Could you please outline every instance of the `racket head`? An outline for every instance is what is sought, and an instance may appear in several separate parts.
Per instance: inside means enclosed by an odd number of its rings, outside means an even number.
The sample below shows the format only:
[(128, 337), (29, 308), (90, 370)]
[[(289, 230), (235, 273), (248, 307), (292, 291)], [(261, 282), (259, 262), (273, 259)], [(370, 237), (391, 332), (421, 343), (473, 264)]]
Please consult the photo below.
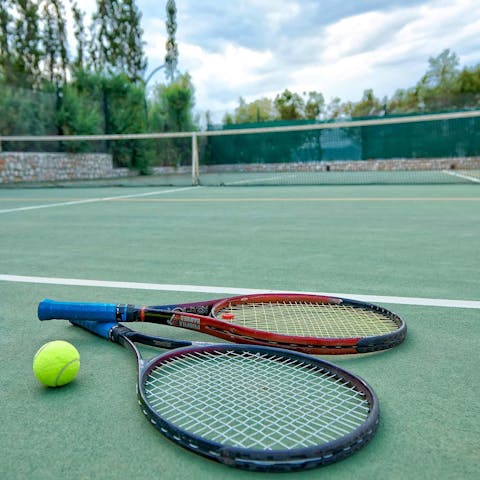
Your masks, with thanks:
[(111, 321), (130, 322), (150, 322), (170, 325), (206, 333), (235, 343), (254, 344), (286, 348), (312, 354), (352, 354), (373, 352), (389, 349), (399, 344), (405, 339), (407, 328), (402, 318), (383, 307), (344, 298), (292, 293), (255, 294), (197, 303), (147, 307), (122, 304), (106, 304), (61, 302), (45, 299), (39, 304), (38, 315), (40, 320), (63, 318), (71, 320), (107, 322)]
[(407, 326), (401, 317), (385, 308), (376, 305), (343, 298), (304, 294), (284, 293), (282, 294), (254, 294), (222, 299), (210, 306), (210, 315), (217, 323), (208, 325), (205, 331), (215, 336), (239, 343), (260, 343), (281, 348), (287, 348), (312, 354), (345, 354), (373, 352), (391, 348), (401, 343), (406, 338)]
[(379, 421), (379, 410), (377, 396), (366, 382), (353, 374), (328, 362), (292, 351), (253, 345), (214, 344), (188, 347), (169, 352), (151, 360), (140, 369), (137, 391), (142, 411), (152, 424), (170, 440), (198, 454), (228, 465), (249, 470), (275, 472), (301, 470), (329, 464), (347, 457), (368, 443), (374, 435)]

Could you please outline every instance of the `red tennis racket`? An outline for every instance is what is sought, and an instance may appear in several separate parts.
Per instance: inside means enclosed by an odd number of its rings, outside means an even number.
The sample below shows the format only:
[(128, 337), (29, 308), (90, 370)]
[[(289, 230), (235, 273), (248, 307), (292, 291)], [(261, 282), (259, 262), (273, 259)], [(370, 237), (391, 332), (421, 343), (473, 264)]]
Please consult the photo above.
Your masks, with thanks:
[(397, 315), (383, 307), (343, 298), (289, 293), (276, 294), (256, 294), (225, 298), (201, 302), (155, 306), (138, 306), (123, 304), (60, 302), (47, 299), (41, 301), (38, 308), (38, 316), (40, 320), (58, 319), (105, 322), (148, 322), (173, 326), (201, 332), (233, 342), (279, 347), (314, 354), (350, 354), (372, 352), (391, 348), (401, 343), (405, 338), (407, 329), (405, 322)]

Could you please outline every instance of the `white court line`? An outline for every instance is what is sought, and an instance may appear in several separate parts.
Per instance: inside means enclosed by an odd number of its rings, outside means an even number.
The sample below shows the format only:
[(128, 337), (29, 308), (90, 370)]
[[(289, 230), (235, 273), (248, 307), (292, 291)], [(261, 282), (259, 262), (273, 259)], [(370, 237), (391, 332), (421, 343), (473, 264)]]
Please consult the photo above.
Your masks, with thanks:
[[(23, 276), (4, 274), (0, 274), (0, 281), (28, 283), (93, 287), (146, 290), (187, 292), (200, 293), (235, 295), (239, 295), (255, 293), (282, 293), (282, 290), (266, 290), (222, 287), (168, 284), (160, 284), (129, 282), (107, 281), (63, 278)], [(340, 297), (366, 302), (400, 304), (422, 306), (445, 307), (480, 309), (480, 301), (437, 299), (426, 298), (361, 295), (342, 293), (302, 292), (292, 292), (292, 293), (315, 294)]]
[(247, 180), (241, 180), (229, 182), (225, 183), (226, 186), (238, 185), (249, 184), (262, 183), (264, 182), (273, 180), (278, 181), (278, 179), (283, 180), (281, 179), (286, 179), (290, 178), (295, 175), (293, 173), (289, 175), (279, 174), (274, 175), (276, 176), (264, 177), (260, 178), (256, 180), (249, 179)]
[(202, 188), (198, 186), (193, 186), (191, 187), (185, 187), (166, 190), (155, 191), (138, 194), (123, 195), (107, 197), (102, 197), (71, 201), (37, 205), (0, 210), (0, 214), (20, 211), (24, 211), (58, 207), (76, 205), (106, 201), (112, 201), (120, 199), (142, 197), (158, 195), (177, 192), (180, 191), (185, 191), (191, 189)]
[(280, 177), (276, 177), (261, 178), (263, 179), (253, 180), (241, 180), (229, 182), (225, 183), (226, 186), (230, 186), (239, 185), (249, 184), (262, 183), (266, 181), (276, 180)]
[(449, 170), (443, 170), (442, 173), (444, 173), (448, 175), (460, 178), (465, 179), (472, 182), (476, 183), (480, 183), (480, 179), (473, 177), (469, 175), (461, 174), (457, 172)]

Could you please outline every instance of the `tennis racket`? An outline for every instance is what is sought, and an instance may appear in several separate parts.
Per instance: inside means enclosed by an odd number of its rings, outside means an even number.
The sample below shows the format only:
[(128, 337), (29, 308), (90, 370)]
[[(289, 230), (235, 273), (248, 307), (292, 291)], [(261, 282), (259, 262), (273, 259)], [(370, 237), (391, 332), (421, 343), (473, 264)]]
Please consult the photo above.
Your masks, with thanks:
[[(136, 355), (138, 367), (137, 395), (142, 411), (152, 425), (172, 441), (196, 453), (227, 465), (250, 470), (275, 472), (300, 470), (330, 464), (350, 455), (368, 443), (375, 434), (379, 420), (378, 400), (369, 385), (353, 374), (328, 362), (301, 353), (256, 345), (210, 344), (171, 340), (139, 333), (115, 322), (105, 322), (70, 320), (75, 324), (130, 349)], [(137, 344), (173, 349), (150, 360), (143, 360)]]
[(147, 307), (119, 304), (60, 302), (46, 299), (40, 302), (38, 309), (39, 319), (95, 320), (101, 322), (150, 322), (175, 326), (205, 333), (236, 343), (247, 343), (286, 348), (312, 354), (346, 354), (363, 353), (388, 349), (403, 342), (407, 330), (405, 322), (397, 315), (382, 307), (343, 298), (287, 293), (283, 294), (254, 294), (201, 302)]

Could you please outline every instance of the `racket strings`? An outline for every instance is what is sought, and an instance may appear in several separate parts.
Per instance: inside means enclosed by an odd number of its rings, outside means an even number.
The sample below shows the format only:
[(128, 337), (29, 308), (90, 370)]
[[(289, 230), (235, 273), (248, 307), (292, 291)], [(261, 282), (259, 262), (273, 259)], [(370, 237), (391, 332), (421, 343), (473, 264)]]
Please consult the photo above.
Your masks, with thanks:
[[(297, 302), (275, 302), (241, 303), (232, 304), (215, 311), (215, 316), (227, 322), (246, 327), (281, 334), (299, 336), (307, 336), (327, 338), (341, 338), (362, 337), (382, 335), (398, 330), (399, 326), (395, 319), (379, 311), (349, 305), (316, 303), (295, 301)], [(225, 313), (233, 314), (233, 319), (225, 318)]]
[(237, 447), (266, 450), (289, 449), (313, 446), (341, 438), (361, 426), (369, 416), (370, 406), (363, 392), (358, 391), (354, 386), (329, 372), (298, 360), (271, 354), (243, 352), (211, 352), (189, 353), (160, 364), (153, 369), (145, 381), (146, 400), (157, 415), (190, 433), (212, 441)]

